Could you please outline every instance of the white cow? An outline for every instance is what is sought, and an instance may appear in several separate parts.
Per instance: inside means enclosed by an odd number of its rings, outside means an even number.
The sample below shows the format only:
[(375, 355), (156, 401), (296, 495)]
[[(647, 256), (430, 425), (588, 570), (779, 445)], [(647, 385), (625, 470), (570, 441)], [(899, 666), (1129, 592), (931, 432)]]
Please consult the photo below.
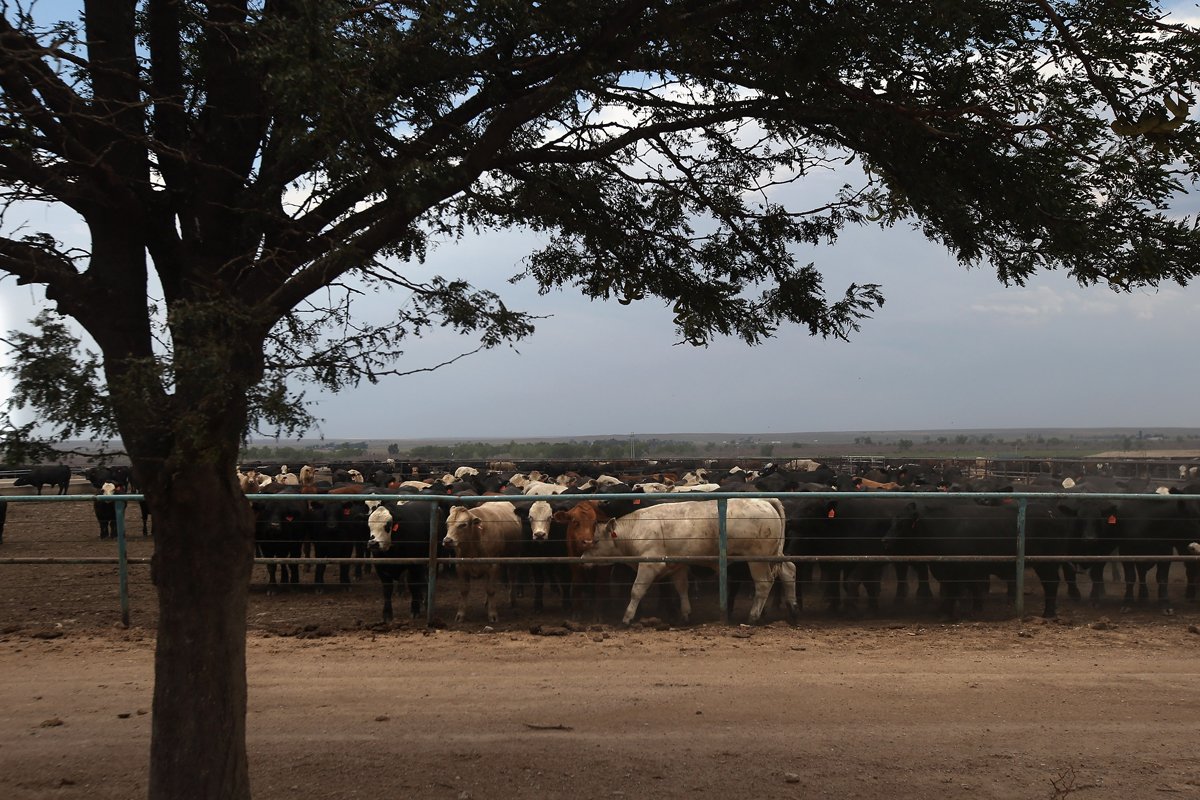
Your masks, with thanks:
[(531, 538), (535, 541), (547, 541), (549, 538), (553, 512), (552, 508), (547, 501), (536, 501), (529, 508), (528, 515), (531, 531)]
[[(458, 506), (452, 508), (447, 519), (447, 532), (442, 544), (456, 552), (458, 558), (498, 558), (520, 556), (522, 525), (512, 502), (497, 501), (484, 503), (474, 508)], [(471, 578), (486, 577), (486, 608), (489, 622), (497, 622), (497, 615), (494, 597), (502, 566), (498, 564), (476, 565), (459, 564), (457, 569), (460, 599), (455, 619), (459, 623), (465, 619)], [(513, 599), (514, 584), (510, 581), (510, 605)]]
[(537, 481), (528, 481), (522, 488), (522, 493), (526, 495), (552, 495), (559, 494), (566, 491), (568, 487), (556, 483), (552, 483)]
[[(671, 557), (717, 557), (719, 548), (719, 526), (716, 500), (665, 503), (637, 510), (618, 519), (596, 524), (592, 547), (583, 554), (583, 560), (599, 561), (616, 556), (652, 558)], [(734, 498), (727, 502), (727, 553), (731, 556), (782, 556), (784, 545), (785, 511), (779, 499)], [(747, 620), (753, 624), (760, 618), (776, 576), (783, 581), (785, 603), (793, 620), (798, 612), (794, 565), (790, 563), (749, 562), (749, 567), (755, 586), (755, 597)], [(639, 603), (654, 580), (671, 573), (680, 599), (683, 621), (687, 621), (691, 611), (687, 588), (687, 570), (683, 564), (640, 563), (622, 622), (629, 624), (636, 614)]]

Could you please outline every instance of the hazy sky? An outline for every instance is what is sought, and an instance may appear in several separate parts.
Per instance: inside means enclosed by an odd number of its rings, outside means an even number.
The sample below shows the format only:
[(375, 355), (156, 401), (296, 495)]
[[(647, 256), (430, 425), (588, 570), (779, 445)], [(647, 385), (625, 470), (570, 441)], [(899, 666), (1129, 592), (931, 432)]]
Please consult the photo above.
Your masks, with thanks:
[[(702, 349), (677, 344), (669, 308), (660, 302), (590, 303), (567, 291), (538, 298), (531, 285), (506, 283), (538, 239), (515, 231), (437, 247), (420, 273), (461, 277), (501, 293), (510, 306), (546, 316), (532, 338), (516, 346), (481, 353), (432, 373), (388, 380), (335, 395), (310, 395), (325, 438), (552, 437), (720, 431), (754, 433), (826, 430), (903, 430), (937, 428), (1137, 427), (1142, 428), (1200, 426), (1200, 379), (1194, 356), (1200, 288), (1170, 286), (1122, 295), (1103, 288), (1082, 289), (1060, 273), (1039, 274), (1024, 288), (1004, 288), (988, 266), (968, 271), (912, 230), (848, 229), (834, 247), (797, 253), (802, 261), (814, 260), (825, 276), (826, 291), (837, 297), (850, 282), (880, 282), (887, 302), (849, 343), (810, 338), (804, 328), (784, 328), (775, 339), (754, 349), (728, 339)], [(34, 315), (43, 294), (8, 280), (0, 282), (0, 331)], [(436, 363), (473, 346), (439, 331), (412, 346), (403, 365), (412, 369)], [(69, 239), (70, 221), (35, 209), (26, 218)], [(403, 295), (370, 296), (361, 313), (376, 320)], [(1193, 215), (1200, 206), (1191, 194), (1174, 211)], [(800, 192), (818, 195), (828, 179), (807, 182)]]

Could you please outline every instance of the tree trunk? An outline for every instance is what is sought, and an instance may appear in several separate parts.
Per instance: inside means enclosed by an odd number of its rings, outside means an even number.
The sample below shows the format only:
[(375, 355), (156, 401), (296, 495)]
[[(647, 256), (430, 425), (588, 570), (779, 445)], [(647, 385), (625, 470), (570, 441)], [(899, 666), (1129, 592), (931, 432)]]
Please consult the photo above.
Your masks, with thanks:
[(193, 464), (182, 479), (177, 476), (157, 497), (150, 497), (157, 527), (152, 573), (159, 600), (149, 791), (151, 800), (239, 800), (250, 797), (245, 735), (247, 692), (245, 661), (246, 612), (253, 553), (253, 523), (248, 503), (222, 468), (211, 464)]

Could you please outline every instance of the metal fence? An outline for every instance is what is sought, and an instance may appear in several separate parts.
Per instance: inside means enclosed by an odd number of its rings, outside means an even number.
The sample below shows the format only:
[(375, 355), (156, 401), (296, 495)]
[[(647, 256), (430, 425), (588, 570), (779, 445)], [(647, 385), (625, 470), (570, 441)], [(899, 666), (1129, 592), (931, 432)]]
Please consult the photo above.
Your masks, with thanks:
[[(1026, 555), (1026, 512), (1030, 500), (1103, 500), (1168, 502), (1200, 499), (1200, 495), (1044, 493), (1040, 492), (984, 493), (876, 492), (828, 492), (789, 493), (741, 492), (638, 493), (640, 499), (683, 502), (715, 499), (718, 519), (718, 556), (709, 557), (605, 557), (602, 563), (639, 564), (643, 563), (686, 564), (706, 563), (716, 565), (720, 607), (728, 623), (729, 564), (738, 562), (845, 563), (902, 563), (969, 562), (1013, 563), (1016, 581), (1015, 614), (1024, 617), (1024, 582), (1026, 566), (1041, 562), (1104, 563), (1117, 561), (1139, 563), (1200, 562), (1200, 555), (1173, 554), (1169, 555)], [(992, 555), (878, 555), (796, 554), (767, 557), (730, 555), (727, 520), (729, 499), (767, 498), (808, 500), (849, 498), (868, 499), (955, 500), (970, 504), (982, 501), (1013, 502), (1018, 506), (1014, 529), (1015, 555), (1011, 557)], [(529, 503), (542, 500), (554, 503), (585, 500), (630, 500), (630, 494), (532, 495), (503, 497), (487, 496), (401, 495), (384, 493), (336, 496), (339, 501), (400, 501), (429, 504), (429, 556), (425, 558), (316, 558), (254, 558), (255, 565), (428, 564), (427, 621), (432, 623), (438, 564), (579, 564), (579, 558), (549, 557), (462, 558), (439, 555), (438, 503), (450, 502), (467, 505), (497, 501)], [(119, 495), (9, 496), (0, 499), (12, 503), (110, 502), (116, 505), (116, 557), (0, 557), (0, 565), (117, 565), (121, 623), (130, 625), (129, 565), (148, 565), (152, 559), (128, 557), (125, 505), (145, 499), (140, 494)], [(251, 502), (276, 502), (329, 499), (330, 495), (281, 494), (246, 495)]]

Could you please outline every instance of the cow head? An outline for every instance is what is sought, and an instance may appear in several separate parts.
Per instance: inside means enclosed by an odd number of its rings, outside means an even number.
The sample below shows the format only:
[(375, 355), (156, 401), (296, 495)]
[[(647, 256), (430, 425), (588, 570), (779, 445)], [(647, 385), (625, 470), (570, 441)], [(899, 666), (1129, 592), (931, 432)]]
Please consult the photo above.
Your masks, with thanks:
[(569, 510), (556, 512), (553, 516), (553, 520), (566, 526), (567, 550), (569, 556), (580, 556), (595, 545), (597, 523), (606, 521), (610, 518), (601, 511), (595, 501), (582, 501)]
[(367, 520), (369, 536), (368, 548), (373, 551), (383, 551), (390, 548), (393, 534), (398, 523), (392, 513), (386, 506), (381, 504), (372, 511)]
[(457, 548), (470, 539), (477, 539), (483, 522), (464, 506), (456, 506), (451, 508), (446, 523), (447, 531), (443, 541), (443, 546), (452, 549)]
[(528, 516), (531, 532), (532, 541), (547, 541), (550, 537), (550, 527), (555, 515), (547, 501), (537, 501), (531, 505), (528, 511)]

